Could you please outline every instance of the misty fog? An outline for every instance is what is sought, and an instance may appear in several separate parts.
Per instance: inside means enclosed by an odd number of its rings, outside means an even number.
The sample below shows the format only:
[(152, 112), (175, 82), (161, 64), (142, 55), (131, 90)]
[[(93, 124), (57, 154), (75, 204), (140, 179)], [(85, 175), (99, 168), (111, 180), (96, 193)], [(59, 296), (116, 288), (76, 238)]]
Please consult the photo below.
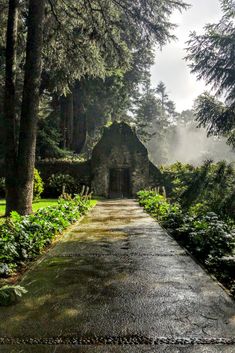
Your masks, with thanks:
[(149, 144), (150, 156), (151, 160), (158, 165), (162, 164), (166, 165), (172, 164), (178, 161), (184, 163), (196, 165), (202, 164), (206, 160), (212, 160), (216, 162), (223, 160), (230, 162), (235, 162), (235, 151), (226, 142), (226, 138), (220, 137), (220, 138), (212, 136), (208, 137), (205, 129), (196, 127), (191, 125), (185, 126), (179, 125), (174, 128), (174, 135), (166, 136), (165, 151), (167, 151), (165, 160), (160, 157), (158, 152), (157, 139), (153, 138)]

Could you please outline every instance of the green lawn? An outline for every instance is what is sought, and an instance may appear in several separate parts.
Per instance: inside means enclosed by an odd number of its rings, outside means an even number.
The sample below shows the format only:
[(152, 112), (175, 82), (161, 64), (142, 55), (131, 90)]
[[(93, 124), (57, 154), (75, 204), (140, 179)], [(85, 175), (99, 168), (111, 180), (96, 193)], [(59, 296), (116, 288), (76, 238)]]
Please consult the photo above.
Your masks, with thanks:
[[(35, 212), (40, 208), (42, 208), (50, 206), (56, 205), (58, 200), (56, 199), (41, 199), (40, 201), (36, 202), (33, 203), (33, 211)], [(0, 217), (4, 216), (5, 210), (5, 200), (0, 200)]]

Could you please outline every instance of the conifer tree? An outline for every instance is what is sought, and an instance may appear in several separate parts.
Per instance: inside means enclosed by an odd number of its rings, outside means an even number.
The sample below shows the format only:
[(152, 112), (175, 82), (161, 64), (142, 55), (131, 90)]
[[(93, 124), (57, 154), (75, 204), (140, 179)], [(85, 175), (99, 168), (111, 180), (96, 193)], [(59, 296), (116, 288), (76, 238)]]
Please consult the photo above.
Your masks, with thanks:
[[(196, 102), (196, 110), (197, 120), (200, 126), (206, 127), (209, 135), (226, 135), (229, 143), (235, 146), (235, 28), (234, 23), (235, 13), (234, 0), (221, 0), (221, 4), (224, 14), (219, 23), (206, 25), (203, 35), (198, 35), (193, 31), (188, 42), (188, 54), (186, 58), (189, 61), (192, 72), (197, 74), (198, 79), (204, 79), (208, 85), (212, 86), (212, 91), (214, 94), (205, 93), (198, 98)], [(222, 96), (226, 99), (224, 102), (217, 99)]]

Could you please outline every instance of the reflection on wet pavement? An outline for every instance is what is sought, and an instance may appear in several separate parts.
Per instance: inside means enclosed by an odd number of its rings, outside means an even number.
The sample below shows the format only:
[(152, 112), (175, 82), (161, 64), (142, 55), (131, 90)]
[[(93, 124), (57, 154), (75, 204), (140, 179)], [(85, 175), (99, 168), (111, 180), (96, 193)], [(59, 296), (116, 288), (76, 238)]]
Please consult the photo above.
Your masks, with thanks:
[(11, 352), (46, 352), (117, 353), (121, 352), (138, 353), (144, 352), (173, 353), (215, 353), (219, 352), (232, 353), (234, 348), (233, 342), (235, 319), (235, 311), (233, 303), (224, 290), (206, 274), (178, 244), (151, 218), (132, 200), (101, 201), (81, 223), (73, 227), (25, 276), (22, 284), (27, 287), (28, 293), (20, 303), (12, 307), (0, 310), (0, 343), (5, 344), (0, 347), (0, 352), (6, 353)]

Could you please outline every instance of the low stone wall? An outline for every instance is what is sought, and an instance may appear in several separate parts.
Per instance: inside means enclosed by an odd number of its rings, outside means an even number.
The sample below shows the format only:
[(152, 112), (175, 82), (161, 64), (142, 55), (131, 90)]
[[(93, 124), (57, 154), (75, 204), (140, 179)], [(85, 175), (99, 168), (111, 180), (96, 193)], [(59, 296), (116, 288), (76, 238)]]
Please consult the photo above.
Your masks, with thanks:
[[(39, 171), (44, 183), (44, 188), (43, 197), (58, 197), (57, 193), (49, 186), (48, 179), (54, 174), (67, 174), (71, 176), (75, 179), (76, 184), (80, 186), (85, 185), (91, 188), (91, 165), (90, 161), (84, 162), (63, 161), (57, 160), (51, 160), (53, 161), (47, 160), (49, 161), (40, 161), (36, 162), (36, 167)], [(0, 163), (0, 177), (4, 177), (5, 173), (4, 162)], [(4, 198), (4, 191), (0, 190), (0, 198)]]
[[(77, 179), (82, 180), (80, 182), (90, 186), (91, 180), (91, 165), (90, 161), (82, 162), (67, 161), (55, 160), (44, 160), (36, 162), (36, 167), (39, 171), (44, 181), (46, 181), (53, 174), (68, 174)], [(5, 169), (4, 164), (1, 160), (0, 165), (0, 177), (5, 177)]]
[(58, 195), (55, 189), (51, 188), (47, 180), (53, 175), (61, 174), (65, 175), (66, 174), (72, 176), (75, 180), (75, 184), (81, 188), (83, 184), (91, 188), (91, 172), (90, 161), (85, 162), (63, 161), (57, 160), (52, 161), (39, 161), (36, 163), (36, 167), (39, 171), (42, 178), (45, 184), (44, 187), (43, 197), (57, 197)]
[[(81, 162), (68, 161), (54, 160), (44, 160), (36, 162), (36, 167), (39, 171), (42, 178), (45, 184), (45, 195), (50, 194), (50, 190), (47, 190), (48, 186), (47, 182), (51, 175), (56, 174), (67, 174), (72, 176), (76, 180), (78, 184), (83, 185), (89, 186), (91, 189), (92, 180), (92, 176), (91, 161)], [(157, 167), (150, 162), (149, 167), (149, 182), (148, 187), (155, 187), (164, 185), (164, 179), (161, 173)], [(5, 177), (4, 164), (0, 162), (0, 177)]]

